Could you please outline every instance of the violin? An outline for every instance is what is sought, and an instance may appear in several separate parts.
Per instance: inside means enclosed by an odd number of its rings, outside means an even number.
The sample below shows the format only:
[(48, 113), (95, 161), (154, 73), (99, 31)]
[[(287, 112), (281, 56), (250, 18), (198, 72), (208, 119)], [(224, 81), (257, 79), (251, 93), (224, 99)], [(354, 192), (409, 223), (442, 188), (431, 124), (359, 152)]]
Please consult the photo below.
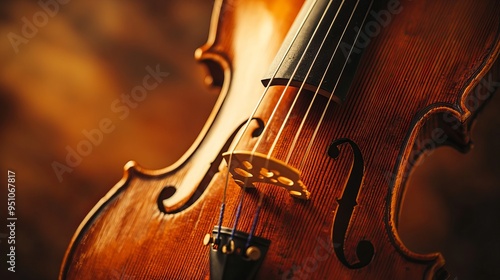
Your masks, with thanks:
[(484, 77), (499, 78), (500, 26), (500, 2), (495, 0), (434, 1), (430, 0), (275, 0), (216, 0), (208, 41), (196, 51), (195, 58), (208, 67), (210, 85), (220, 87), (220, 97), (199, 136), (188, 151), (173, 165), (160, 170), (146, 170), (133, 161), (126, 164), (123, 177), (93, 209), (78, 228), (67, 250), (60, 271), (60, 279), (444, 279), (448, 276), (441, 253), (417, 254), (405, 247), (397, 232), (398, 218), (407, 180), (416, 159), (426, 150), (448, 144), (464, 151), (469, 145), (469, 128), (477, 110), (471, 104), (484, 104), (491, 89), (480, 82)]

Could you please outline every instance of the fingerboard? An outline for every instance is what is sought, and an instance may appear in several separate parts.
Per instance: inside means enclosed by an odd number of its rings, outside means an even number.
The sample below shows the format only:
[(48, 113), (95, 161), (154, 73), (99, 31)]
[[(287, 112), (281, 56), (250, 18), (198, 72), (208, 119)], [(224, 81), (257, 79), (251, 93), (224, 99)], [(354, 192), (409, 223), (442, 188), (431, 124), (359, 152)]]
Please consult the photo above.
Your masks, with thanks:
[(264, 85), (289, 85), (295, 87), (302, 87), (307, 90), (320, 93), (340, 103), (345, 99), (353, 79), (359, 61), (364, 48), (356, 47), (358, 39), (373, 3), (373, 0), (317, 0), (313, 1), (306, 1), (285, 39), (266, 76), (262, 81)]

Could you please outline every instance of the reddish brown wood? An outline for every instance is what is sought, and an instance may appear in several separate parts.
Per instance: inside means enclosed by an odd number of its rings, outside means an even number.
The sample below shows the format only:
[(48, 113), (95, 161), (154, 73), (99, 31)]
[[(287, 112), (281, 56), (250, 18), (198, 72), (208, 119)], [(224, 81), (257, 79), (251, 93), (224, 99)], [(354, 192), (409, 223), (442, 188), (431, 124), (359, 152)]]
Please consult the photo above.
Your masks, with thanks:
[[(494, 64), (500, 49), (500, 2), (493, 0), (435, 1), (409, 1), (400, 2), (401, 11), (368, 45), (348, 98), (344, 104), (331, 106), (302, 172), (303, 180), (312, 193), (310, 201), (303, 202), (293, 199), (281, 189), (265, 185), (259, 186), (259, 191), (267, 194), (256, 234), (273, 241), (259, 274), (260, 279), (410, 279), (433, 278), (445, 263), (440, 254), (420, 255), (410, 252), (399, 239), (396, 228), (397, 215), (404, 191), (404, 182), (411, 167), (409, 160), (414, 150), (423, 150), (417, 144), (423, 139), (434, 139), (436, 145), (445, 144), (441, 131), (446, 132), (446, 141), (466, 145), (468, 124), (474, 112), (467, 107), (467, 101), (474, 93), (473, 88), (488, 71), (498, 77), (498, 64)], [(226, 172), (213, 173), (211, 182), (193, 205), (175, 214), (163, 214), (157, 207), (157, 197), (165, 186), (176, 186), (177, 192), (164, 203), (174, 212), (189, 199), (232, 132), (247, 119), (263, 90), (260, 81), (303, 1), (234, 0), (216, 2), (209, 42), (197, 52), (198, 59), (207, 62), (213, 74), (212, 83), (222, 86), (221, 97), (201, 135), (188, 153), (171, 167), (155, 171), (144, 170), (133, 163), (127, 164), (124, 177), (86, 218), (73, 238), (62, 266), (60, 279), (100, 279), (136, 277), (142, 279), (207, 279), (209, 274), (208, 250), (202, 243), (203, 237), (216, 225)], [(346, 259), (352, 263), (356, 262), (355, 247), (359, 240), (370, 240), (375, 248), (375, 256), (368, 266), (358, 269), (350, 269), (343, 265), (331, 250), (331, 233), (338, 199), (342, 196), (353, 159), (349, 148), (343, 147), (337, 161), (327, 156), (326, 151), (332, 140), (346, 137), (357, 143), (363, 153), (364, 163), (364, 177), (345, 242)], [(266, 153), (297, 90), (289, 89), (278, 111), (277, 122), (267, 120), (284, 87), (272, 87), (256, 115), (267, 123), (268, 131), (263, 136), (266, 141), (259, 151)], [(311, 95), (301, 94), (299, 105), (272, 155), (276, 158), (284, 159)], [(298, 165), (320, 113), (315, 109), (290, 161), (290, 165)], [(252, 222), (258, 193), (249, 191), (238, 229), (248, 231)], [(230, 182), (224, 225), (230, 227), (233, 223), (236, 204), (241, 189)], [(443, 117), (447, 112), (463, 125), (454, 130)], [(238, 149), (251, 149), (255, 140), (246, 134)]]

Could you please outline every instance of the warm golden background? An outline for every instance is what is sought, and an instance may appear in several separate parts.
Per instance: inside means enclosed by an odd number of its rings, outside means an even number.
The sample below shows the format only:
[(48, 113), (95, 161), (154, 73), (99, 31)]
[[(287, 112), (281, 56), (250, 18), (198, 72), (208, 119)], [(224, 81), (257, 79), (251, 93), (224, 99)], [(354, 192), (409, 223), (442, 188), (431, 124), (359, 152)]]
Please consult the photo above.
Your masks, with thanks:
[[(37, 1), (1, 0), (0, 5), (0, 164), (2, 174), (14, 169), (17, 177), (16, 204), (17, 225), (16, 230), (16, 274), (6, 272), (6, 227), (0, 227), (1, 279), (55, 279), (66, 247), (74, 231), (89, 210), (121, 177), (123, 165), (132, 158), (146, 168), (157, 169), (173, 163), (189, 146), (202, 126), (217, 96), (217, 91), (208, 89), (203, 85), (204, 70), (193, 59), (194, 50), (206, 41), (212, 4), (211, 0), (125, 1), (101, 0), (69, 0), (25, 43), (19, 44), (17, 54), (8, 39), (9, 31), (21, 35), (24, 17), (33, 23), (33, 16), (43, 10)], [(475, 147), (466, 157), (448, 148), (440, 149), (421, 162), (412, 178), (402, 215), (401, 236), (410, 248), (418, 252), (443, 251), (453, 279), (500, 279), (500, 165), (498, 159), (500, 155), (500, 98), (495, 97), (480, 116), (473, 132)], [(103, 118), (110, 118), (116, 128), (102, 139), (71, 173), (65, 173), (60, 182), (51, 165), (56, 161), (64, 164), (68, 146), (74, 149), (84, 138), (82, 131), (95, 129)], [(109, 109), (113, 101), (142, 82), (147, 66), (154, 68), (157, 64), (170, 75), (123, 119)], [(6, 206), (6, 187), (1, 187), (1, 194), (1, 224), (5, 224)]]

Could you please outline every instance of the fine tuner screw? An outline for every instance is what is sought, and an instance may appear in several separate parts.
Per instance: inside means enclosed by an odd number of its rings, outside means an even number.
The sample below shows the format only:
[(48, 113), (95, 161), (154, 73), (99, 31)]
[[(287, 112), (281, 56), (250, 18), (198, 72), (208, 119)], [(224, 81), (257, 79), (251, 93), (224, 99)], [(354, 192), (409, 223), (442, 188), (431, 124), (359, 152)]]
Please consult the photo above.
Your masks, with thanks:
[(250, 260), (255, 261), (261, 258), (261, 253), (260, 249), (254, 246), (249, 246), (246, 251), (246, 255)]
[(230, 240), (228, 244), (224, 245), (222, 248), (222, 253), (227, 254), (232, 254), (235, 250), (235, 244), (233, 240)]

